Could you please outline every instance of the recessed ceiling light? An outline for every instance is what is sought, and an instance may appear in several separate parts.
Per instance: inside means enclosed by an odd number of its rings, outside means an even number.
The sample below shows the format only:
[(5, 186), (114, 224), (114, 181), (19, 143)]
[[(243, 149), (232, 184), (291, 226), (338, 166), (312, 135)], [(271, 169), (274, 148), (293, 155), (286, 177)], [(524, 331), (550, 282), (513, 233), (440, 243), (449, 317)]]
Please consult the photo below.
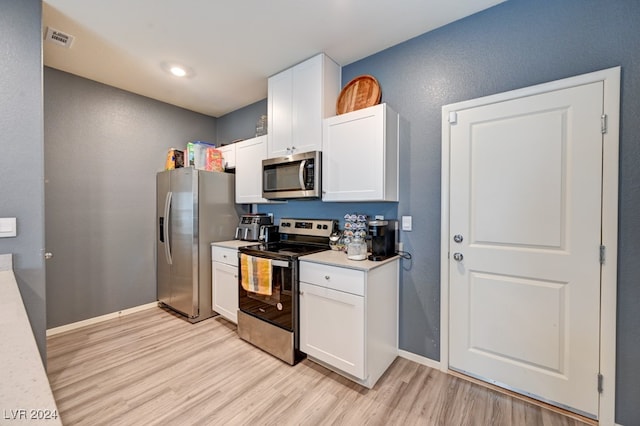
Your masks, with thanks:
[(169, 73), (174, 76), (182, 78), (183, 77), (190, 78), (194, 76), (195, 72), (189, 67), (173, 62), (165, 62), (167, 61), (161, 63), (161, 67), (165, 72)]
[(177, 66), (172, 66), (174, 67), (171, 67), (170, 71), (173, 75), (178, 77), (182, 77), (186, 76), (187, 73), (185, 69), (181, 67)]

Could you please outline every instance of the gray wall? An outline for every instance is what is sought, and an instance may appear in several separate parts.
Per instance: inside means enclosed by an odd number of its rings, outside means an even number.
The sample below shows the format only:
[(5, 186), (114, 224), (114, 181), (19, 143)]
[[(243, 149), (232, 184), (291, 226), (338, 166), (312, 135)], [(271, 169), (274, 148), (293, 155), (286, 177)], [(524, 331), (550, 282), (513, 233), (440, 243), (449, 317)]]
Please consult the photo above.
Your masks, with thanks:
[[(447, 104), (616, 66), (622, 66), (622, 100), (621, 119), (618, 310), (617, 337), (616, 422), (634, 426), (640, 418), (640, 367), (637, 362), (640, 357), (640, 287), (637, 280), (640, 275), (640, 243), (640, 149), (638, 138), (640, 131), (640, 4), (637, 0), (537, 0), (511, 0), (498, 6), (343, 67), (343, 84), (359, 74), (373, 74), (382, 86), (383, 99), (410, 122), (410, 143), (401, 148), (401, 201), (398, 206), (398, 215), (413, 214), (413, 232), (402, 232), (401, 239), (413, 256), (411, 268), (403, 268), (401, 279), (400, 348), (436, 360), (440, 358), (440, 290), (439, 286), (440, 238), (441, 108)], [(315, 204), (291, 204), (300, 216), (316, 215), (319, 207)], [(276, 207), (264, 206), (260, 211), (271, 211)]]
[(41, 0), (0, 0), (0, 27), (2, 31), (0, 42), (0, 148), (3, 160), (0, 175), (0, 217), (17, 217), (18, 237), (0, 239), (0, 253), (14, 253), (14, 270), (19, 287), (42, 358), (46, 362), (46, 342), (45, 337), (46, 323), (44, 245), (44, 217), (42, 75)]
[(48, 250), (54, 253), (54, 258), (47, 263), (47, 328), (54, 327), (156, 301), (155, 258), (155, 174), (164, 168), (167, 150), (171, 147), (183, 148), (192, 140), (215, 140), (216, 126), (215, 119), (49, 68), (44, 69), (44, 85), (46, 241)]
[(257, 120), (262, 116), (267, 114), (267, 100), (265, 99), (217, 118), (217, 137), (216, 141), (217, 145), (225, 145), (235, 140), (239, 139), (243, 140), (255, 137)]

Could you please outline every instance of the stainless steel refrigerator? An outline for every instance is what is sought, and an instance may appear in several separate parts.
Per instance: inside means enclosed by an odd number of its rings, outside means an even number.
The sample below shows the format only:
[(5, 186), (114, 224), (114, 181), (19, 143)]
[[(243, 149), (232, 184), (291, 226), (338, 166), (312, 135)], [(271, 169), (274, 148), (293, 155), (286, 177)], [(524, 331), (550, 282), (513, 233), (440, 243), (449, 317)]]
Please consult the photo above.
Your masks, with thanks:
[(197, 322), (215, 315), (212, 306), (211, 258), (210, 243), (233, 239), (241, 210), (235, 206), (235, 178), (233, 174), (203, 171), (188, 167), (157, 173), (157, 215), (156, 219), (157, 247), (156, 263), (157, 267), (157, 298), (160, 306), (167, 307), (181, 314), (191, 322)]

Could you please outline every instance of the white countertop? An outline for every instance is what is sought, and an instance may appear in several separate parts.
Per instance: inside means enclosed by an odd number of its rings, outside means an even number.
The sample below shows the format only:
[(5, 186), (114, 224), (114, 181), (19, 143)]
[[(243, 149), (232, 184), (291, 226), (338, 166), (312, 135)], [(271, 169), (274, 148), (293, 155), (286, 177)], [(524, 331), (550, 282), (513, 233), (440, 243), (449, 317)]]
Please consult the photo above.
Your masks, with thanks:
[[(374, 269), (383, 265), (400, 259), (398, 255), (382, 261), (374, 261), (366, 260), (358, 261), (348, 259), (346, 252), (338, 251), (328, 250), (308, 255), (301, 256), (299, 260), (316, 263), (367, 271)], [(244, 246), (260, 244), (258, 242), (235, 240), (227, 240), (229, 241), (212, 242), (210, 246), (225, 247), (223, 248), (237, 249)]]
[(11, 265), (12, 254), (0, 255), (0, 334), (2, 341), (0, 348), (0, 368), (2, 379), (0, 383), (0, 407), (2, 418), (5, 422), (20, 424), (44, 423), (61, 425), (59, 414), (26, 312)]
[(367, 271), (371, 270), (386, 264), (401, 259), (397, 255), (385, 260), (381, 261), (360, 260), (360, 261), (347, 259), (347, 253), (340, 251), (328, 250), (300, 257), (300, 261), (304, 261), (335, 266)]
[(233, 240), (229, 240), (227, 241), (213, 242), (212, 241), (211, 246), (215, 246), (234, 249), (237, 249), (244, 246), (255, 245), (260, 243), (256, 241)]

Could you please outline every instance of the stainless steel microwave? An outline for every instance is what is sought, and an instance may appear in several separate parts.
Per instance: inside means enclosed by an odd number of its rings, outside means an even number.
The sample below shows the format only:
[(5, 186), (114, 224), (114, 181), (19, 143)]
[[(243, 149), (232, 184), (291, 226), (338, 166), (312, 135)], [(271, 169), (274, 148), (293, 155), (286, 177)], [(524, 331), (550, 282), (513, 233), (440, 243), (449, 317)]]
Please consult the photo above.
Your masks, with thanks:
[(308, 198), (319, 198), (321, 195), (321, 151), (313, 151), (288, 156), (268, 159), (262, 161), (263, 173), (262, 177), (263, 187), (263, 198), (276, 200)]

